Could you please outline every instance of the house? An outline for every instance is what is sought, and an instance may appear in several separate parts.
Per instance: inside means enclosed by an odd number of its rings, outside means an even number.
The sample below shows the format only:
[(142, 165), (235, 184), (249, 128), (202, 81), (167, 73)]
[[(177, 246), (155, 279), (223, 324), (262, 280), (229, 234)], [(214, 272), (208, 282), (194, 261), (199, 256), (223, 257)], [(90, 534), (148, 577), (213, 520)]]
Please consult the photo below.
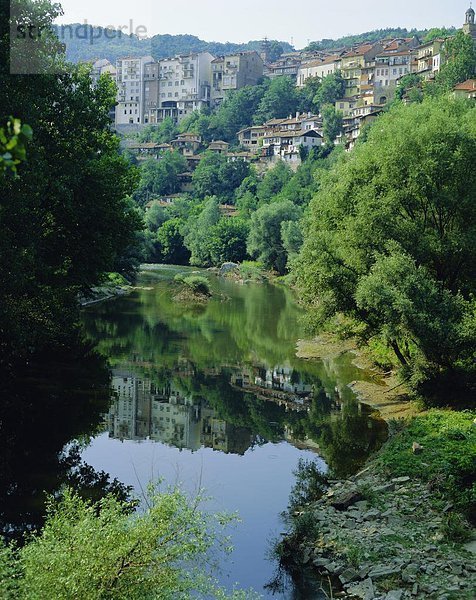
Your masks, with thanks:
[(474, 79), (469, 79), (462, 83), (456, 85), (453, 89), (453, 95), (457, 98), (476, 99), (476, 79), (472, 78)]
[(377, 54), (383, 50), (382, 44), (364, 44), (353, 50), (348, 51), (342, 55), (341, 64), (341, 69), (342, 75), (346, 82), (345, 97), (353, 97), (361, 93), (361, 84), (363, 71), (368, 63), (372, 62)]
[(343, 98), (336, 101), (335, 104), (335, 109), (343, 113), (344, 117), (350, 115), (351, 111), (357, 106), (359, 98), (356, 96), (353, 97)]
[(118, 59), (116, 63), (116, 83), (118, 90), (116, 112), (116, 126), (129, 126), (133, 125), (139, 128), (144, 122), (144, 86), (143, 84), (146, 65), (155, 62), (151, 55), (139, 58), (131, 57)]
[(156, 143), (152, 142), (147, 142), (145, 143), (132, 143), (127, 145), (126, 148), (128, 150), (139, 160), (145, 160), (151, 158), (158, 160), (162, 150), (160, 145)]
[(201, 144), (201, 137), (195, 134), (189, 133), (185, 133), (183, 134), (179, 134), (177, 138), (171, 141), (171, 145), (173, 149), (179, 152), (184, 156), (193, 156), (199, 148)]
[(322, 145), (323, 139), (321, 134), (314, 130), (301, 130), (297, 131), (287, 130), (283, 130), (278, 132), (270, 130), (263, 138), (263, 155), (268, 157), (273, 156), (278, 156), (285, 159), (289, 159), (293, 154), (299, 156), (300, 147), (311, 149)]
[(287, 76), (291, 78), (295, 81), (297, 81), (298, 72), (301, 65), (301, 56), (298, 52), (284, 54), (275, 62), (266, 66), (263, 74), (267, 76), (271, 79), (281, 76)]
[(223, 154), (227, 153), (230, 144), (224, 141), (220, 140), (216, 141), (212, 141), (209, 145), (208, 150), (217, 154)]
[(160, 104), (157, 117), (159, 123), (167, 117), (171, 117), (175, 122), (179, 122), (194, 111), (210, 106), (211, 80), (211, 65), (214, 57), (208, 52), (179, 55), (173, 58), (159, 60), (159, 86)]
[(247, 148), (258, 148), (260, 143), (266, 131), (266, 127), (262, 126), (253, 126), (240, 130), (237, 134), (240, 146)]

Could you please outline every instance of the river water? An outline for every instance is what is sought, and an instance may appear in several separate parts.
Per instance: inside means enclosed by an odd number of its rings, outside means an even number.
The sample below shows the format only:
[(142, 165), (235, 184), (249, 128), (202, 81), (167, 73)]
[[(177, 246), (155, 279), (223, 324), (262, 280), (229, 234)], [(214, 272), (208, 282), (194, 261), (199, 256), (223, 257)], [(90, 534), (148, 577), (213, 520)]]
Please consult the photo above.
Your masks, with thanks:
[[(29, 373), (9, 396), (13, 411), (4, 410), (2, 426), (13, 433), (8, 440), (3, 439), (1, 473), (6, 485), (0, 497), (2, 531), (8, 535), (40, 524), (45, 493), (53, 493), (65, 483), (88, 489), (92, 496), (105, 487), (107, 476), (133, 488), (139, 498), (152, 480), (162, 479), (163, 486), (179, 484), (192, 495), (202, 488), (208, 497), (204, 510), (238, 513), (240, 520), (230, 532), (234, 553), (221, 561), (218, 578), (225, 587), (253, 588), (265, 598), (322, 598), (314, 583), (283, 578), (280, 586), (266, 587), (277, 578), (277, 563), (269, 551), (284, 529), (282, 514), (287, 508), (299, 459), (314, 460), (324, 472), (330, 468), (337, 477), (354, 473), (386, 437), (385, 425), (358, 403), (348, 385), (353, 380), (371, 377), (353, 366), (350, 354), (321, 362), (296, 359), (296, 342), (302, 336), (301, 311), (289, 289), (271, 284), (239, 284), (208, 274), (215, 295), (205, 306), (190, 306), (176, 301), (175, 274), (191, 270), (180, 267), (158, 267), (141, 274), (137, 290), (124, 298), (90, 307), (83, 314), (83, 331), (99, 352), (99, 356), (82, 345), (70, 355), (44, 358), (29, 368)], [(108, 377), (112, 377), (112, 396), (106, 393)]]

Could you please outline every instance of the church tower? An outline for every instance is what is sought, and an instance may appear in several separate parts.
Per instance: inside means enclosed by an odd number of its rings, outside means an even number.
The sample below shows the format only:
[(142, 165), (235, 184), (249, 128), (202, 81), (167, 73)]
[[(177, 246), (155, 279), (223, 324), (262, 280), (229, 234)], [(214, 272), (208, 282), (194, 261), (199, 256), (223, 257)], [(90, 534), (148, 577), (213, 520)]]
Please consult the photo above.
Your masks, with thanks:
[(463, 33), (470, 35), (476, 42), (476, 33), (475, 16), (475, 12), (471, 5), (470, 7), (466, 12), (465, 18), (465, 22), (463, 26)]

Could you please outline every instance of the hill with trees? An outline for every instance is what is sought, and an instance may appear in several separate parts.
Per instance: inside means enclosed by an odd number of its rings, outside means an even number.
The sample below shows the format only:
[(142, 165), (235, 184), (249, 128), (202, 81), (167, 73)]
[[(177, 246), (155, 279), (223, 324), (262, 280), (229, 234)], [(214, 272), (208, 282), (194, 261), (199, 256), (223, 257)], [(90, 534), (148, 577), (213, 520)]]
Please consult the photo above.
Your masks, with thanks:
[[(186, 54), (192, 52), (209, 52), (215, 55), (223, 55), (241, 51), (260, 50), (261, 40), (250, 41), (243, 44), (228, 42), (207, 42), (193, 35), (179, 35), (161, 34), (145, 39), (116, 30), (110, 30), (100, 27), (76, 23), (66, 25), (54, 26), (54, 30), (62, 43), (65, 44), (67, 60), (75, 63), (94, 60), (100, 58), (105, 58), (114, 63), (119, 57), (128, 56), (134, 57), (151, 55), (157, 60), (180, 54)], [(289, 52), (295, 50), (289, 43), (280, 41), (269, 41), (277, 59), (284, 52)]]
[(358, 44), (373, 43), (383, 39), (404, 38), (408, 38), (416, 36), (423, 41), (429, 41), (435, 37), (455, 35), (456, 31), (455, 27), (447, 28), (435, 28), (428, 30), (422, 30), (402, 28), (398, 27), (394, 28), (388, 28), (378, 29), (358, 34), (354, 34), (335, 39), (324, 39), (311, 42), (306, 49), (310, 51), (328, 51), (353, 46)]

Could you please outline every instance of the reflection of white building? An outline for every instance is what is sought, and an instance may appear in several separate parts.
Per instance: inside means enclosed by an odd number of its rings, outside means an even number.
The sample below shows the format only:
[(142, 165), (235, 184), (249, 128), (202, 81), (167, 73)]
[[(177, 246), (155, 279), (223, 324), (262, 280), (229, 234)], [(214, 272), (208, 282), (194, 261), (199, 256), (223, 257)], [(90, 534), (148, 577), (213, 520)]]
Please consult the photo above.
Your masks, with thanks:
[(113, 377), (112, 384), (114, 392), (114, 401), (106, 418), (106, 422), (110, 437), (122, 440), (131, 440), (138, 441), (148, 439), (181, 448), (187, 448), (194, 451), (203, 446), (224, 452), (243, 454), (252, 442), (248, 431), (235, 427), (216, 417), (215, 411), (207, 406), (204, 400), (196, 403), (171, 381), (161, 387), (156, 385), (149, 378), (141, 379), (130, 374), (116, 371)]
[(260, 387), (301, 395), (309, 395), (312, 391), (312, 385), (304, 382), (299, 374), (293, 368), (289, 367), (278, 366), (273, 369), (267, 369), (264, 377), (260, 376), (255, 378), (255, 384)]
[(193, 406), (192, 401), (182, 396), (178, 393), (173, 392), (168, 401), (164, 401), (154, 398), (152, 402), (150, 439), (178, 447), (196, 450), (200, 449), (200, 434), (199, 411), (197, 406)]
[(179, 447), (187, 447), (196, 451), (200, 446), (200, 431), (198, 407), (194, 406), (192, 401), (183, 395), (181, 391), (168, 384), (160, 389), (148, 379), (143, 380), (127, 374), (116, 373), (113, 378), (112, 383), (115, 399), (107, 417), (107, 424), (110, 436), (114, 438), (136, 440), (151, 439)]

